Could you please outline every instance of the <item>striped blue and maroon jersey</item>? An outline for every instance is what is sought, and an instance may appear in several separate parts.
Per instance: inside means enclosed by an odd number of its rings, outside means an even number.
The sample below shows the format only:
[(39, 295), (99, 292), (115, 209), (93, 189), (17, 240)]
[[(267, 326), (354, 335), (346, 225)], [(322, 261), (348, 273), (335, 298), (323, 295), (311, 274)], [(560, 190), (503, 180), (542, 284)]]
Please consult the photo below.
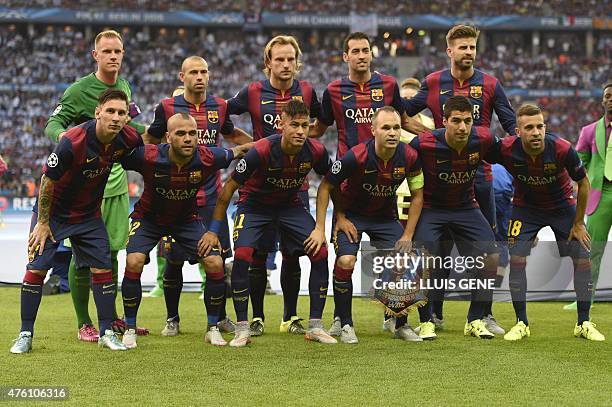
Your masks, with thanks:
[(189, 163), (181, 167), (171, 161), (169, 157), (170, 144), (159, 145), (146, 145), (135, 149), (133, 153), (121, 160), (122, 166), (127, 170), (133, 170), (142, 174), (144, 181), (144, 191), (130, 216), (135, 219), (147, 218), (162, 226), (168, 226), (190, 222), (197, 219), (197, 193), (210, 178), (214, 178), (220, 169), (228, 167), (234, 157), (232, 151), (221, 148), (213, 147), (198, 146), (192, 159)]
[(445, 136), (446, 129), (438, 129), (421, 133), (410, 142), (410, 146), (417, 150), (422, 163), (425, 183), (424, 190), (424, 208), (457, 209), (477, 208), (479, 207), (474, 195), (474, 181), (477, 169), (483, 159), (496, 142), (486, 127), (472, 127), (466, 147), (459, 153), (448, 145)]
[(324, 124), (329, 126), (336, 122), (338, 137), (337, 159), (342, 158), (350, 148), (373, 138), (371, 127), (371, 118), (375, 111), (384, 106), (393, 106), (401, 115), (404, 110), (400, 96), (398, 83), (392, 76), (373, 72), (369, 81), (364, 84), (358, 84), (352, 81), (347, 77), (331, 82), (323, 93), (320, 120)]
[(290, 90), (283, 92), (275, 88), (271, 85), (269, 80), (264, 80), (251, 83), (239, 91), (235, 96), (228, 100), (228, 106), (229, 114), (238, 115), (248, 112), (250, 115), (253, 128), (253, 139), (256, 141), (269, 136), (280, 132), (280, 121), (282, 108), (291, 100), (299, 100), (304, 102), (309, 108), (311, 118), (318, 117), (320, 109), (320, 103), (312, 86), (309, 82), (294, 80)]
[[(148, 134), (161, 139), (167, 131), (167, 120), (177, 113), (188, 113), (197, 121), (198, 145), (209, 146), (220, 146), (220, 134), (227, 135), (233, 133), (234, 127), (228, 113), (227, 102), (223, 99), (209, 94), (203, 103), (197, 106), (192, 104), (185, 100), (184, 95), (179, 95), (175, 97), (163, 99), (156, 108), (154, 120), (148, 130)], [(209, 178), (198, 193), (198, 206), (215, 205), (218, 196), (222, 187), (220, 172), (215, 177)]]
[(298, 206), (303, 205), (297, 194), (304, 182), (308, 174), (312, 169), (320, 175), (325, 175), (329, 170), (331, 163), (328, 152), (321, 142), (308, 138), (299, 153), (295, 156), (290, 156), (284, 153), (281, 148), (281, 135), (273, 135), (258, 141), (238, 163), (232, 177), (237, 182), (244, 186), (240, 187), (238, 204), (266, 205), (275, 207), (282, 206)]
[(54, 181), (53, 199), (50, 215), (59, 221), (74, 224), (81, 223), (92, 218), (101, 216), (101, 204), (105, 187), (113, 164), (129, 153), (138, 145), (142, 144), (142, 139), (132, 127), (126, 126), (120, 131), (110, 144), (105, 145), (100, 142), (96, 135), (96, 120), (90, 120), (78, 126), (68, 130), (48, 158), (43, 168), (43, 174)]
[(336, 186), (341, 185), (341, 199), (346, 212), (368, 217), (391, 219), (397, 219), (396, 190), (406, 178), (415, 177), (422, 173), (421, 164), (416, 151), (408, 145), (400, 142), (392, 158), (386, 163), (375, 155), (375, 141), (373, 139), (352, 148), (338, 161), (333, 164), (326, 178), (332, 184)]
[(544, 139), (545, 147), (543, 152), (534, 159), (525, 152), (520, 138), (516, 136), (507, 137), (501, 140), (495, 150), (496, 161), (503, 165), (514, 178), (513, 183), (515, 189), (513, 201), (514, 206), (526, 207), (543, 210), (558, 209), (570, 207), (577, 203), (573, 192), (572, 180), (579, 181), (586, 176), (586, 171), (577, 153), (569, 142), (555, 135), (547, 133)]
[[(433, 72), (425, 78), (418, 93), (410, 99), (403, 98), (404, 105), (407, 115), (412, 116), (427, 108), (431, 111), (436, 128), (443, 128), (443, 107), (447, 99), (452, 96), (464, 96), (468, 98), (473, 106), (473, 113), (474, 125), (490, 128), (493, 111), (495, 111), (504, 130), (511, 135), (515, 133), (516, 124), (515, 113), (509, 102), (501, 83), (494, 77), (483, 72), (475, 69), (472, 77), (462, 83), (453, 77), (449, 69)], [(483, 162), (485, 176), (488, 181), (492, 181), (492, 174), (490, 164)]]

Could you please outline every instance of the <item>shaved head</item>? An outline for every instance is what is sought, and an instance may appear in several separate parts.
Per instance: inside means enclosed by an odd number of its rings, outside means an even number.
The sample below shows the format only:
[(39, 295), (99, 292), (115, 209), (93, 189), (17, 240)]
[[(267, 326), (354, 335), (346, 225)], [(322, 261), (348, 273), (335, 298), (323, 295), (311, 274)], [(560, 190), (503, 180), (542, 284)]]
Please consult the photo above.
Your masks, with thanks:
[(192, 124), (193, 128), (197, 128), (197, 122), (192, 116), (187, 113), (176, 113), (168, 119), (167, 124), (167, 129), (168, 133), (172, 133), (176, 129), (185, 125), (192, 127), (188, 123)]
[(206, 60), (203, 58), (199, 56), (192, 56), (185, 58), (181, 66), (181, 72), (185, 73), (188, 68), (189, 65), (195, 62), (196, 63), (202, 63), (208, 66)]

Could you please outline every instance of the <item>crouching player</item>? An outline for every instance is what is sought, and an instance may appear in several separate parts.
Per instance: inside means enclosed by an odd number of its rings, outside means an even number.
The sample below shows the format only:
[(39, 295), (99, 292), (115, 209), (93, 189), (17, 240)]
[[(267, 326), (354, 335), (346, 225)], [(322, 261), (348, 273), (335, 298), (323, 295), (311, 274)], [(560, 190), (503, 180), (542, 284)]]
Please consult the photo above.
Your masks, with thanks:
[[(248, 320), (249, 277), (248, 268), (251, 263), (254, 249), (269, 225), (278, 225), (287, 253), (297, 256), (304, 255), (306, 240), (316, 224), (297, 194), (311, 169), (324, 176), (331, 166), (328, 154), (321, 142), (308, 138), (309, 126), (309, 109), (302, 101), (292, 100), (283, 106), (281, 117), (282, 135), (277, 134), (257, 141), (243, 160), (239, 161), (232, 176), (226, 183), (217, 202), (210, 229), (199, 244), (202, 255), (219, 244), (218, 236), (220, 224), (223, 220), (232, 195), (242, 185), (238, 202), (233, 234), (235, 255), (231, 278), (234, 305), (237, 316), (236, 334), (229, 346), (242, 347), (251, 342)], [(327, 261), (327, 250), (324, 246), (319, 252), (307, 252), (311, 262), (309, 286), (310, 300), (310, 316), (309, 325), (305, 335), (305, 339), (327, 343), (338, 342), (324, 330), (321, 320), (327, 294), (329, 275)]]
[(187, 113), (177, 113), (168, 119), (168, 144), (142, 146), (120, 161), (124, 168), (140, 172), (144, 179), (144, 191), (131, 216), (132, 220), (128, 239), (126, 267), (122, 287), (123, 304), (128, 328), (123, 337), (123, 344), (128, 348), (135, 348), (137, 336), (135, 331), (137, 314), (142, 295), (140, 278), (149, 253), (163, 236), (170, 235), (188, 256), (189, 261), (202, 263), (206, 271), (207, 282), (205, 287), (204, 300), (207, 313), (208, 324), (205, 341), (214, 345), (227, 345), (218, 329), (219, 307), (223, 302), (225, 292), (223, 260), (217, 248), (204, 258), (197, 256), (197, 243), (206, 230), (197, 216), (197, 194), (203, 184), (211, 177), (215, 177), (217, 170), (228, 167), (231, 161), (248, 150), (249, 143), (231, 150), (198, 146), (196, 120)]
[[(595, 341), (605, 341), (604, 337), (589, 320), (592, 290), (591, 264), (589, 259), (590, 237), (584, 225), (584, 218), (590, 185), (582, 162), (569, 142), (555, 135), (545, 133), (546, 128), (542, 111), (535, 105), (525, 104), (517, 111), (517, 136), (505, 137), (498, 146), (496, 159), (513, 175), (515, 191), (508, 229), (508, 244), (511, 256), (509, 282), (517, 323), (503, 338), (507, 340), (516, 341), (530, 335), (526, 306), (526, 258), (530, 253), (533, 241), (541, 228), (550, 226), (555, 234), (560, 255), (572, 257), (574, 272), (574, 287), (577, 297), (578, 320), (573, 335)], [(578, 183), (577, 200), (573, 197), (572, 179)]]
[[(325, 241), (325, 222), (330, 193), (342, 184), (340, 196), (334, 199), (335, 219), (337, 234), (335, 241), (337, 259), (335, 263), (333, 281), (335, 306), (341, 320), (342, 330), (340, 336), (343, 343), (358, 343), (353, 324), (351, 308), (353, 291), (352, 275), (362, 234), (367, 233), (373, 243), (385, 249), (394, 248), (403, 251), (409, 251), (423, 204), (423, 175), (417, 153), (412, 147), (400, 142), (401, 117), (393, 107), (387, 106), (376, 111), (372, 118), (372, 131), (374, 139), (351, 148), (346, 155), (334, 163), (329, 174), (323, 180), (319, 188), (317, 199), (317, 224), (310, 237), (319, 248)], [(406, 227), (402, 228), (397, 218), (396, 191), (406, 178), (412, 198)], [(406, 317), (399, 317), (396, 321), (395, 337), (410, 341), (422, 340), (406, 323)]]
[(122, 90), (108, 89), (99, 96), (94, 119), (67, 131), (44, 166), (39, 195), (34, 211), (28, 245), (29, 259), (21, 290), (21, 331), (10, 351), (15, 354), (31, 351), (34, 324), (42, 296), (42, 287), (47, 271), (51, 268), (53, 256), (60, 242), (69, 237), (79, 266), (89, 267), (92, 274), (92, 288), (99, 319), (101, 337), (98, 341), (99, 346), (117, 350), (127, 350), (110, 327), (114, 318), (114, 307), (117, 286), (113, 281), (109, 238), (101, 217), (101, 205), (105, 186), (113, 164), (134, 149), (142, 141), (132, 127), (124, 127), (128, 119), (128, 97)]

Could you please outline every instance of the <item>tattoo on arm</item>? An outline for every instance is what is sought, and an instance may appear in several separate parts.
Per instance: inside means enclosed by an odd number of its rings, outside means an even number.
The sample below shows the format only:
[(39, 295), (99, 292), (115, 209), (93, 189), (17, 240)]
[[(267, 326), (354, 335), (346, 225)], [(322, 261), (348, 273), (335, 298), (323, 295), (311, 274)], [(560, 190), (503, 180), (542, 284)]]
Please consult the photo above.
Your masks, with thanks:
[(45, 223), (49, 223), (50, 214), (50, 210), (52, 205), (54, 186), (54, 181), (47, 177), (43, 175), (41, 181), (39, 196), (38, 211), (38, 222)]

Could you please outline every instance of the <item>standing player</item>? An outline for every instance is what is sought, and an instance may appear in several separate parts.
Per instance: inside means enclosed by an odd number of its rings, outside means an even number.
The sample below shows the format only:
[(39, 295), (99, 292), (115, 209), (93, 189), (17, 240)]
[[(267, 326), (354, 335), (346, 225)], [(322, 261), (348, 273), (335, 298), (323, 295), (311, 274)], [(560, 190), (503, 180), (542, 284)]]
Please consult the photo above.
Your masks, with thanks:
[[(509, 282), (513, 305), (517, 319), (516, 325), (503, 337), (507, 340), (516, 341), (530, 335), (526, 309), (526, 260), (538, 231), (545, 226), (550, 226), (554, 231), (561, 256), (571, 256), (574, 268), (574, 286), (577, 298), (578, 321), (574, 329), (574, 336), (602, 342), (604, 337), (589, 320), (589, 315), (592, 286), (589, 252), (591, 239), (584, 225), (584, 216), (589, 193), (589, 182), (580, 158), (569, 142), (555, 135), (545, 133), (546, 128), (542, 111), (535, 105), (526, 104), (520, 107), (517, 113), (517, 135), (503, 139), (498, 146), (498, 160), (514, 177), (515, 194), (512, 205), (512, 212), (508, 230), (508, 243), (511, 256)], [(572, 180), (578, 183), (577, 200), (573, 197)]]
[[(338, 137), (338, 142), (336, 158), (341, 159), (350, 148), (372, 139), (372, 133), (371, 118), (376, 110), (385, 106), (393, 106), (401, 115), (404, 111), (396, 80), (391, 76), (371, 71), (372, 54), (370, 39), (365, 33), (355, 32), (350, 34), (344, 39), (343, 50), (343, 60), (348, 66), (348, 77), (333, 81), (327, 87), (323, 94), (321, 112), (310, 133), (310, 137), (319, 137), (323, 135), (329, 126), (336, 122)], [(339, 315), (334, 311), (334, 320), (330, 333), (336, 336), (341, 336), (342, 327)], [(413, 131), (423, 131), (427, 129), (416, 120), (404, 117), (404, 121), (410, 121)]]
[[(441, 240), (447, 236), (452, 236), (462, 256), (477, 256), (486, 255), (481, 269), (477, 271), (479, 278), (491, 279), (495, 277), (498, 261), (498, 252), (493, 231), (481, 211), (474, 195), (474, 179), (479, 165), (494, 143), (494, 139), (486, 127), (473, 127), (473, 106), (466, 97), (454, 96), (447, 99), (444, 108), (443, 128), (419, 134), (410, 144), (417, 151), (422, 162), (425, 182), (424, 193), (424, 206), (415, 233), (415, 241), (424, 244), (431, 255), (438, 256), (447, 256), (441, 250)], [(471, 301), (463, 334), (489, 339), (494, 337), (483, 322), (485, 302), (492, 298), (492, 290), (488, 289), (472, 290)], [(421, 323), (419, 334), (424, 340), (436, 338), (435, 327), (429, 307), (420, 307), (419, 311)]]
[[(313, 87), (309, 82), (295, 79), (301, 67), (301, 51), (295, 37), (282, 35), (275, 37), (268, 42), (264, 50), (264, 72), (269, 79), (251, 83), (239, 91), (237, 95), (227, 101), (229, 113), (237, 115), (248, 112), (253, 126), (253, 140), (257, 140), (278, 133), (281, 128), (281, 113), (283, 108), (289, 101), (296, 100), (304, 102), (309, 109), (311, 118), (318, 117), (320, 105)], [(253, 336), (263, 335), (264, 330), (264, 300), (267, 284), (266, 261), (268, 252), (276, 252), (277, 231), (271, 226), (257, 246), (249, 273), (253, 314), (251, 329)], [(281, 268), (281, 285), (283, 293), (284, 309), (283, 321), (280, 326), (280, 332), (303, 334), (304, 330), (297, 315), (297, 304), (300, 287), (300, 270), (299, 257), (289, 255), (284, 249), (281, 241), (281, 250), (283, 257)], [(309, 208), (308, 197), (308, 183), (306, 178), (299, 195), (305, 207)]]
[[(608, 239), (608, 235), (612, 226), (612, 143), (610, 139), (612, 124), (612, 82), (604, 85), (602, 103), (605, 114), (599, 120), (582, 128), (576, 149), (581, 160), (585, 163), (592, 186), (586, 211), (587, 215), (587, 229), (592, 241), (591, 252), (593, 287), (593, 300), (600, 271), (601, 262)], [(576, 309), (576, 303), (566, 305), (565, 309)]]
[[(456, 25), (449, 30), (446, 36), (447, 46), (447, 54), (450, 60), (451, 68), (435, 72), (427, 76), (416, 96), (403, 100), (407, 115), (413, 115), (427, 108), (432, 112), (436, 128), (441, 128), (443, 124), (443, 107), (449, 97), (456, 96), (468, 97), (473, 106), (473, 125), (478, 126), (490, 127), (494, 110), (507, 134), (513, 134), (516, 127), (515, 116), (501, 83), (494, 77), (474, 68), (479, 30), (469, 25)], [(490, 164), (483, 162), (477, 171), (475, 187), (475, 196), (485, 217), (493, 229), (495, 229), (495, 212), (494, 193), (492, 185), (492, 173)], [(432, 290), (430, 298), (436, 319), (443, 320), (443, 290)], [(503, 330), (492, 316), (492, 304), (488, 304), (485, 311), (485, 322), (492, 332), (503, 335)]]
[[(333, 164), (331, 171), (320, 184), (317, 199), (317, 224), (311, 235), (311, 240), (315, 250), (325, 244), (325, 220), (331, 191), (342, 186), (339, 198), (334, 199), (335, 223), (338, 231), (335, 243), (337, 256), (334, 268), (334, 303), (342, 324), (341, 343), (358, 343), (353, 325), (351, 304), (353, 292), (352, 277), (362, 233), (367, 233), (371, 241), (385, 249), (394, 248), (403, 251), (409, 251), (418, 219), (423, 205), (423, 176), (419, 159), (414, 149), (400, 141), (401, 118), (398, 112), (389, 105), (377, 110), (372, 117), (372, 131), (374, 139), (353, 147), (338, 161)], [(407, 225), (404, 229), (398, 221), (395, 206), (396, 190), (405, 179), (408, 183), (412, 197)], [(399, 317), (394, 330), (396, 337), (409, 341), (423, 341), (406, 323), (406, 317)], [(312, 246), (306, 245), (307, 251)]]
[(140, 172), (144, 179), (144, 191), (131, 216), (132, 220), (127, 247), (126, 269), (122, 285), (123, 302), (128, 328), (123, 337), (123, 343), (128, 349), (137, 347), (136, 318), (142, 295), (140, 279), (148, 254), (163, 236), (171, 235), (176, 242), (175, 246), (181, 246), (186, 260), (203, 262), (206, 272), (206, 284), (203, 296), (207, 312), (208, 326), (204, 341), (221, 346), (227, 345), (217, 326), (220, 306), (224, 305), (225, 287), (223, 260), (217, 249), (201, 260), (197, 255), (197, 245), (206, 228), (198, 218), (199, 209), (197, 203), (202, 187), (217, 177), (219, 169), (226, 168), (241, 151), (206, 147), (200, 145), (196, 119), (185, 112), (179, 112), (167, 118), (168, 144), (141, 146), (121, 161), (124, 168)]
[[(97, 64), (97, 70), (73, 83), (65, 92), (46, 125), (45, 134), (55, 141), (60, 141), (70, 124), (78, 125), (93, 118), (99, 94), (108, 89), (118, 89), (124, 91), (131, 100), (131, 91), (129, 83), (119, 75), (124, 52), (121, 35), (114, 30), (100, 32), (95, 38), (95, 47), (92, 54)], [(128, 222), (129, 200), (126, 174), (119, 164), (115, 164), (108, 179), (102, 204), (102, 217), (110, 239), (113, 279), (117, 285), (118, 271), (117, 252), (125, 248), (128, 232)], [(88, 310), (90, 285), (90, 276), (88, 267), (76, 268), (73, 258), (69, 272), (69, 279), (71, 294), (77, 317), (79, 339), (88, 342), (97, 341), (98, 333), (93, 326)], [(121, 332), (126, 329), (124, 321), (117, 318), (115, 310), (113, 328)], [(140, 135), (146, 131), (141, 124), (131, 123)]]
[[(156, 108), (154, 121), (148, 129), (149, 134), (159, 140), (166, 134), (168, 119), (177, 113), (189, 113), (197, 122), (197, 144), (205, 146), (220, 146), (220, 133), (227, 140), (236, 144), (243, 144), (252, 141), (251, 137), (243, 131), (235, 127), (229, 117), (226, 101), (208, 93), (209, 71), (207, 62), (199, 56), (190, 56), (183, 61), (178, 77), (184, 85), (184, 93), (170, 98), (163, 99)], [(161, 334), (165, 336), (174, 336), (178, 334), (180, 318), (178, 312), (180, 294), (183, 286), (182, 275), (182, 266), (186, 259), (180, 245), (174, 245), (170, 239), (170, 249), (166, 256), (163, 287), (167, 311), (166, 325)], [(220, 172), (216, 171), (215, 176), (208, 178), (198, 193), (197, 200), (199, 217), (204, 221), (204, 225), (208, 228), (221, 186)], [(222, 225), (220, 238), (224, 249), (222, 256), (224, 260), (232, 255), (227, 220)], [(233, 332), (234, 325), (225, 315), (225, 297), (223, 297), (219, 326), (222, 331)], [(206, 273), (201, 270), (202, 278), (206, 280)]]
[[(343, 53), (343, 61), (347, 63), (349, 72), (347, 77), (331, 82), (323, 93), (321, 113), (313, 126), (310, 137), (319, 137), (323, 135), (328, 127), (336, 122), (338, 137), (337, 158), (339, 159), (351, 148), (358, 144), (372, 139), (371, 118), (375, 111), (384, 106), (392, 106), (402, 115), (404, 111), (396, 80), (391, 76), (371, 71), (372, 56), (370, 39), (365, 33), (355, 32), (348, 35), (344, 40)], [(427, 128), (413, 119), (404, 117), (404, 121), (408, 121), (411, 125), (413, 131), (423, 131)]]
[(14, 353), (25, 353), (31, 350), (34, 324), (42, 296), (42, 286), (56, 250), (61, 239), (70, 238), (79, 265), (91, 270), (94, 296), (102, 335), (98, 342), (99, 346), (117, 350), (126, 350), (111, 328), (117, 287), (112, 277), (109, 239), (101, 217), (101, 206), (105, 186), (114, 163), (134, 149), (142, 141), (133, 128), (124, 126), (128, 119), (128, 97), (122, 90), (108, 89), (101, 94), (95, 112), (95, 119), (67, 131), (44, 166), (39, 195), (34, 211), (28, 245), (29, 259), (21, 290), (21, 331), (10, 351)]
[[(232, 195), (241, 186), (233, 234), (235, 254), (231, 277), (232, 292), (237, 317), (236, 334), (229, 346), (244, 347), (250, 342), (250, 331), (248, 323), (248, 303), (249, 291), (248, 270), (257, 240), (261, 239), (270, 224), (277, 224), (286, 253), (293, 256), (301, 256), (305, 251), (306, 242), (316, 223), (299, 198), (298, 193), (309, 172), (313, 169), (320, 175), (326, 174), (330, 166), (330, 159), (324, 146), (319, 142), (308, 138), (310, 112), (304, 102), (293, 100), (283, 107), (281, 119), (282, 133), (260, 140), (238, 164), (232, 178), (227, 181), (218, 200), (210, 230), (202, 239), (201, 254), (206, 254), (209, 249), (218, 245), (218, 236), (220, 224), (224, 217)], [(307, 252), (311, 262), (309, 286), (310, 298), (310, 314), (309, 327), (305, 335), (305, 339), (327, 343), (337, 343), (323, 328), (321, 320), (328, 289), (327, 249), (323, 247), (318, 251)]]

